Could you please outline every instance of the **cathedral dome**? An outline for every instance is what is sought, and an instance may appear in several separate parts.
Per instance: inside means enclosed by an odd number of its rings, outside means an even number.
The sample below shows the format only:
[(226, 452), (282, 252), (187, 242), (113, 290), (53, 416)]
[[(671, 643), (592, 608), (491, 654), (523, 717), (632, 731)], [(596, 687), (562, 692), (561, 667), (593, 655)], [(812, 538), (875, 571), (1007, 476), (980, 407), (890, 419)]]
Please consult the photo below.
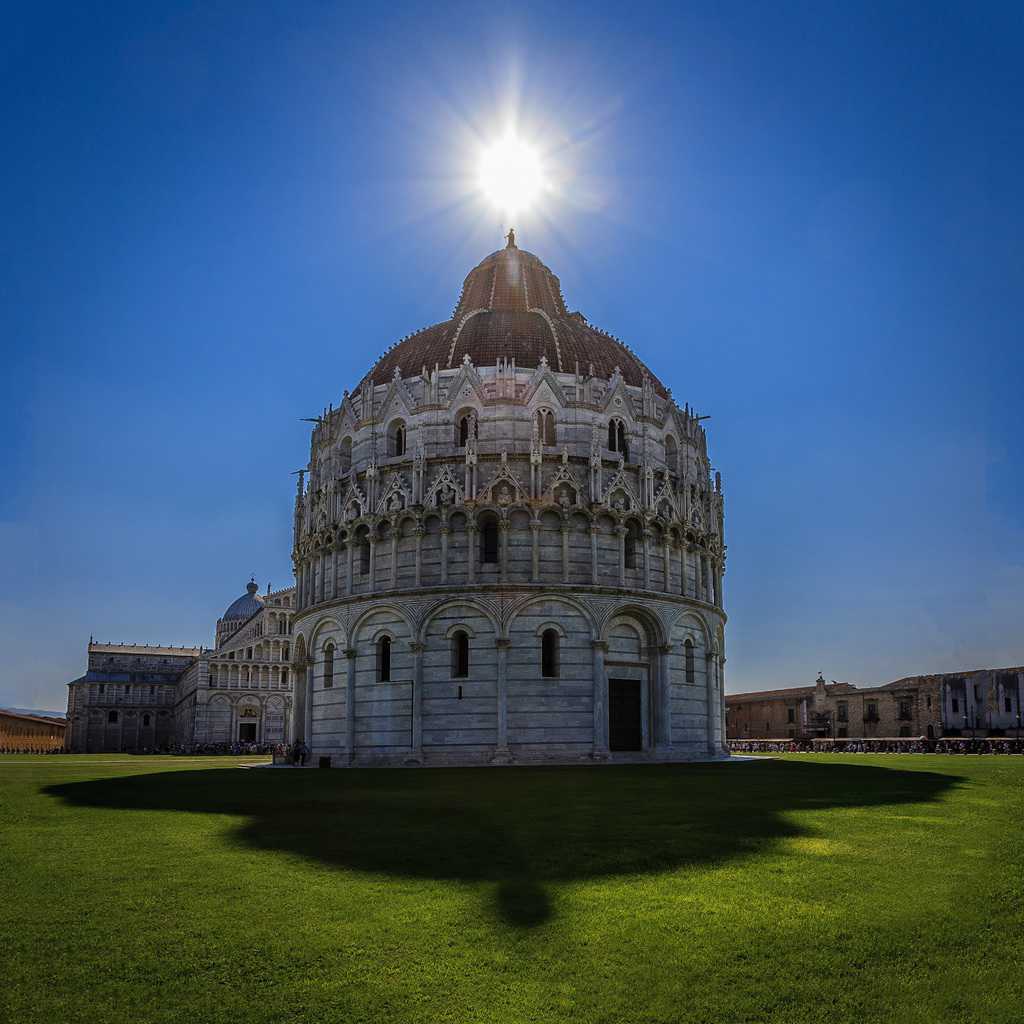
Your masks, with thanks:
[(254, 579), (251, 579), (246, 588), (246, 593), (231, 603), (222, 616), (223, 620), (247, 619), (263, 607), (263, 601), (257, 596), (258, 586)]
[(555, 372), (590, 374), (609, 379), (618, 367), (626, 383), (638, 387), (649, 377), (658, 394), (667, 398), (667, 389), (632, 351), (617, 339), (591, 326), (581, 313), (567, 311), (558, 277), (535, 255), (517, 247), (512, 233), (508, 245), (484, 258), (466, 277), (453, 318), (426, 328), (396, 344), (381, 357), (359, 385), (387, 382), (397, 370), (402, 377), (413, 377), (427, 370), (456, 368), (467, 355), (475, 366), (493, 366), (499, 359), (514, 360), (518, 367), (533, 369), (544, 359)]

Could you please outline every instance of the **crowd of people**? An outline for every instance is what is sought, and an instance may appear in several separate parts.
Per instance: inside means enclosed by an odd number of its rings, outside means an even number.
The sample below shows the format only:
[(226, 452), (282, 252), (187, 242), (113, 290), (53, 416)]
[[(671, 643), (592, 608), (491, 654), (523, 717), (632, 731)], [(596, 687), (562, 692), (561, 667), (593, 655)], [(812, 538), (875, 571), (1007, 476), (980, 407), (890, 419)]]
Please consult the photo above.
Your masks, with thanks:
[(1015, 738), (993, 737), (949, 737), (938, 739), (912, 738), (845, 739), (732, 739), (727, 742), (732, 753), (923, 753), (954, 754), (1024, 754), (1024, 742)]

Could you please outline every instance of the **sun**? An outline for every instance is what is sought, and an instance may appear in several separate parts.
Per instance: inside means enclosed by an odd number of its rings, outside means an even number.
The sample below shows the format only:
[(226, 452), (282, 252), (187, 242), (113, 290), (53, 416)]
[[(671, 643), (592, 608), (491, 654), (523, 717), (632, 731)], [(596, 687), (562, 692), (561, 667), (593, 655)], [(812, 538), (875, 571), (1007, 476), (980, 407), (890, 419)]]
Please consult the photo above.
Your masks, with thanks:
[(480, 156), (478, 171), (478, 187), (487, 200), (508, 216), (514, 216), (528, 209), (534, 204), (545, 187), (541, 160), (536, 150), (510, 133), (483, 149)]

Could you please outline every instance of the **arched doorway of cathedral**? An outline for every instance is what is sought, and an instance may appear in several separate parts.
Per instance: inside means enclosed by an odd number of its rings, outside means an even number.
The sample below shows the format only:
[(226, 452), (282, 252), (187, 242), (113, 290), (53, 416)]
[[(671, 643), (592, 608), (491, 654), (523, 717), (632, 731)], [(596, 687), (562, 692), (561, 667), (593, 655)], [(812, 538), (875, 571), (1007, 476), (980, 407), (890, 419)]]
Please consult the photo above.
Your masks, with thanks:
[(608, 681), (608, 700), (607, 704), (609, 749), (612, 754), (647, 751), (653, 747), (655, 704), (652, 691), (652, 659), (657, 640), (653, 627), (640, 612), (617, 615), (608, 626), (605, 670)]
[(237, 717), (237, 730), (236, 739), (240, 742), (246, 743), (251, 742), (259, 742), (261, 738), (261, 732), (262, 718), (260, 705), (257, 699), (246, 697), (241, 700), (238, 706)]

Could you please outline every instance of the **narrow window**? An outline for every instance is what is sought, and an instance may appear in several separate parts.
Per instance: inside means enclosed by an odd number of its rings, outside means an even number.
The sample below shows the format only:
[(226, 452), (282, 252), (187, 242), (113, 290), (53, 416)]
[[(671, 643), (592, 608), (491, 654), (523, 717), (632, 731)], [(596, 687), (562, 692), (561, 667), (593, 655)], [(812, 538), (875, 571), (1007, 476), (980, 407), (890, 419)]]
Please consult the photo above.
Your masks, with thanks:
[(391, 651), (392, 641), (390, 637), (385, 636), (380, 639), (378, 646), (377, 671), (378, 681), (382, 682), (391, 680)]
[(1006, 713), (1012, 712), (1012, 698), (1007, 695), (1004, 699), (1004, 709)]
[(370, 569), (370, 545), (368, 539), (364, 537), (359, 543), (359, 570), (361, 574), (365, 575), (369, 573)]
[(144, 714), (143, 717), (143, 723), (142, 723), (144, 727), (148, 727), (150, 724), (150, 714)]
[(542, 676), (546, 678), (556, 678), (560, 675), (559, 654), (559, 634), (557, 630), (550, 628), (543, 631), (542, 638)]
[(624, 553), (625, 557), (625, 568), (629, 569), (633, 569), (637, 568), (637, 541), (638, 529), (635, 523), (630, 523), (627, 529), (624, 540), (625, 549)]
[(391, 455), (398, 457), (405, 455), (406, 445), (406, 427), (400, 420), (392, 426), (390, 433), (390, 443)]
[(787, 720), (790, 724), (795, 722), (795, 708), (787, 708)]
[(281, 669), (281, 685), (286, 686), (288, 682), (288, 669)]
[(118, 713), (115, 709), (108, 712), (108, 723), (117, 723), (118, 719)]
[(493, 518), (487, 518), (484, 523), (480, 535), (480, 559), (482, 564), (498, 564), (498, 554), (499, 542), (497, 521)]
[(665, 441), (665, 454), (667, 469), (672, 473), (677, 473), (678, 469), (678, 447), (675, 438), (671, 435), (667, 435)]
[(952, 713), (958, 713), (959, 709), (959, 704), (958, 699), (954, 698), (952, 700)]
[(459, 417), (458, 423), (458, 443), (460, 447), (465, 447), (468, 443), (471, 435), (474, 439), (478, 437), (478, 428), (476, 419), (473, 413), (468, 412)]
[(617, 446), (616, 450), (622, 455), (624, 460), (628, 461), (628, 448), (626, 438), (626, 432), (624, 422), (620, 420), (617, 425)]
[(686, 639), (684, 643), (685, 667), (685, 679), (687, 684), (695, 684), (695, 674), (694, 651), (693, 643), (690, 639)]
[(451, 672), (453, 678), (466, 678), (469, 674), (469, 637), (467, 633), (460, 630), (455, 633), (452, 638), (452, 657)]
[(607, 446), (610, 451), (617, 451), (617, 438), (616, 421), (614, 420), (610, 420), (608, 426), (608, 442)]
[(335, 649), (333, 644), (329, 643), (324, 650), (323, 688), (333, 688), (334, 656)]
[(345, 438), (341, 443), (339, 447), (339, 469), (341, 474), (345, 475), (350, 472), (352, 460), (352, 438)]
[(542, 409), (537, 411), (536, 416), (538, 431), (538, 436), (542, 444), (548, 446), (556, 446), (556, 436), (554, 415), (550, 410)]

